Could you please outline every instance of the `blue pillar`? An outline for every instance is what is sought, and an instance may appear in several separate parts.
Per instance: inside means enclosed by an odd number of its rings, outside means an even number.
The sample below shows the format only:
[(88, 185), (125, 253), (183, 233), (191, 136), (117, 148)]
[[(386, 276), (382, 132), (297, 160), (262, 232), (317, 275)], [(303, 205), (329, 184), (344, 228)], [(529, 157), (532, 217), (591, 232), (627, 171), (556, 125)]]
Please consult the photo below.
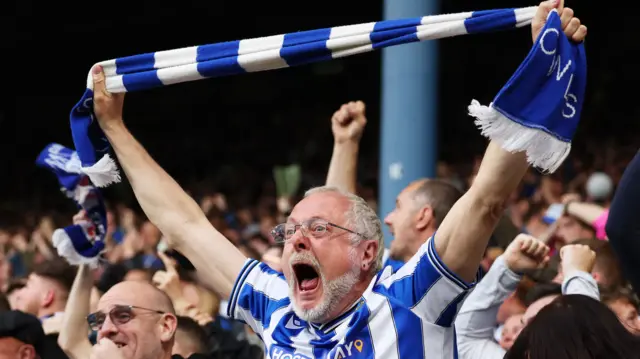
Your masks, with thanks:
[[(383, 219), (395, 206), (395, 198), (409, 183), (420, 178), (435, 176), (437, 157), (437, 130), (438, 50), (436, 41), (425, 41), (383, 49), (382, 60), (381, 140), (380, 157), (379, 215)], [(418, 17), (439, 14), (439, 0), (384, 0), (384, 20)], [(385, 242), (388, 246), (393, 237), (384, 225)]]

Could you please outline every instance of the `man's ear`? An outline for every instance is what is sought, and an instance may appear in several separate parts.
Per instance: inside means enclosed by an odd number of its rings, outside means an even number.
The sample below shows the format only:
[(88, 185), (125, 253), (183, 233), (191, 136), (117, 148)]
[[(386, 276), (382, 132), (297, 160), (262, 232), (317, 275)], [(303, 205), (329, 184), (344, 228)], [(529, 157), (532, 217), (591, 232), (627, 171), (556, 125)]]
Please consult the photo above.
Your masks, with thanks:
[(37, 354), (33, 346), (31, 345), (25, 344), (20, 347), (17, 354), (17, 358), (20, 359), (35, 359), (37, 358)]
[(177, 317), (172, 314), (167, 313), (163, 315), (163, 318), (160, 324), (160, 329), (161, 331), (160, 338), (162, 342), (169, 342), (173, 338), (177, 328)]
[(415, 226), (417, 230), (423, 230), (430, 226), (434, 220), (434, 216), (433, 209), (430, 205), (425, 205), (418, 210), (415, 216)]
[(373, 240), (368, 240), (363, 244), (364, 248), (362, 258), (362, 270), (367, 273), (371, 268), (376, 266), (376, 262), (377, 258), (379, 245), (377, 241)]
[(55, 299), (56, 295), (55, 291), (52, 289), (48, 289), (44, 294), (41, 300), (41, 307), (44, 308), (51, 306)]

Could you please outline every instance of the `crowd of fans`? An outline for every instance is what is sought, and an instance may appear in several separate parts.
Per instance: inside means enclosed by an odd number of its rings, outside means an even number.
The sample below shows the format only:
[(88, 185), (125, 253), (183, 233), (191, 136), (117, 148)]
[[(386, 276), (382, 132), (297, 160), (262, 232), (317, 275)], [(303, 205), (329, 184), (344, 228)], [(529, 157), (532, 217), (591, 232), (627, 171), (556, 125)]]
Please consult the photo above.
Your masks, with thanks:
[[(61, 214), (48, 214), (26, 218), (0, 229), (0, 307), (2, 311), (17, 310), (40, 318), (46, 339), (36, 342), (37, 336), (26, 334), (41, 322), (20, 317), (16, 312), (5, 312), (0, 327), (17, 326), (10, 329), (0, 328), (0, 335), (12, 336), (33, 345), (44, 357), (80, 357), (95, 335), (88, 326), (86, 319), (95, 310), (98, 299), (113, 286), (124, 281), (143, 281), (152, 283), (170, 298), (178, 315), (178, 327), (173, 353), (187, 358), (195, 354), (213, 358), (257, 358), (264, 355), (260, 340), (247, 326), (227, 319), (226, 298), (220, 298), (200, 281), (191, 263), (179, 253), (167, 248), (163, 234), (136, 209), (114, 201), (109, 203), (107, 247), (100, 266), (94, 270), (86, 266), (74, 267), (58, 256), (51, 240), (54, 229), (73, 221)], [(589, 166), (576, 157), (559, 174), (548, 176), (530, 170), (512, 197), (487, 249), (482, 266), (488, 274), (464, 303), (457, 321), (471, 321), (472, 325), (459, 325), (460, 349), (463, 358), (497, 358), (510, 348), (531, 317), (561, 294), (569, 294), (562, 285), (565, 273), (579, 271), (590, 273), (599, 286), (586, 289), (587, 294), (607, 305), (628, 331), (640, 335), (639, 302), (622, 272), (604, 231), (610, 202), (625, 165), (618, 157), (613, 163), (598, 159)], [(275, 242), (271, 232), (275, 225), (283, 222), (296, 198), (278, 198), (273, 179), (266, 179), (264, 188), (251, 205), (229, 206), (226, 193), (194, 189), (202, 209), (213, 225), (248, 257), (260, 260), (279, 272), (282, 247)], [(411, 199), (419, 206), (431, 206), (442, 217), (473, 181), (477, 163), (469, 176), (460, 175), (452, 166), (442, 163), (438, 166), (438, 179), (416, 187)], [(348, 138), (358, 141), (366, 122), (363, 103), (348, 103), (335, 113), (333, 123), (335, 136), (345, 136), (339, 126), (349, 127)], [(407, 243), (398, 207), (384, 219), (396, 237), (391, 247), (391, 257), (402, 260), (412, 255), (411, 245)], [(519, 248), (532, 243), (532, 237), (548, 246), (552, 258), (547, 265), (523, 265), (518, 259)], [(376, 208), (375, 186), (358, 185), (357, 192)], [(507, 284), (497, 285), (491, 282), (492, 273), (509, 278), (507, 271), (520, 273)], [(345, 170), (334, 153), (328, 179)], [(473, 355), (476, 345), (495, 346), (494, 354)], [(81, 213), (72, 220), (83, 220)], [(113, 315), (128, 315), (125, 311)]]
[[(86, 265), (72, 266), (59, 256), (52, 242), (54, 230), (68, 224), (87, 221), (86, 213), (21, 213), (0, 228), (0, 357), (23, 358), (110, 358), (113, 353), (126, 353), (126, 358), (160, 358), (165, 351), (178, 358), (259, 358), (265, 356), (260, 334), (232, 318), (233, 310), (226, 311), (231, 298), (219, 295), (225, 290), (211, 287), (184, 255), (171, 247), (171, 239), (132, 205), (112, 199), (108, 204), (106, 246), (97, 269)], [(630, 157), (623, 153), (602, 152), (592, 159), (573, 157), (554, 175), (542, 175), (531, 168), (509, 198), (485, 250), (481, 266), (485, 275), (461, 304), (455, 320), (457, 347), (460, 358), (631, 358), (639, 356), (640, 330), (639, 302), (629, 278), (629, 262), (621, 263), (620, 250), (610, 243), (609, 209)], [(304, 189), (285, 194), (278, 189), (278, 179), (265, 179), (263, 188), (248, 201), (228, 201), (238, 195), (209, 188), (188, 188), (212, 226), (245, 255), (269, 266), (259, 269), (274, 274), (282, 272), (282, 238), (294, 235), (273, 230), (286, 219)], [(384, 250), (383, 261), (395, 270), (401, 271), (421, 252), (435, 247), (433, 237), (456, 202), (471, 188), (480, 170), (480, 156), (465, 174), (452, 164), (439, 163), (436, 179), (418, 179), (397, 195), (396, 207), (383, 218), (394, 237), (389, 248)], [(367, 122), (363, 102), (352, 102), (342, 105), (330, 119), (335, 144), (325, 183), (361, 196), (371, 208), (377, 208), (374, 184), (357, 181), (358, 146)], [(137, 317), (162, 314), (165, 326), (152, 325)], [(359, 236), (357, 231), (326, 223)], [(107, 312), (97, 310), (100, 305), (109, 308)], [(386, 275), (373, 271), (374, 277)]]

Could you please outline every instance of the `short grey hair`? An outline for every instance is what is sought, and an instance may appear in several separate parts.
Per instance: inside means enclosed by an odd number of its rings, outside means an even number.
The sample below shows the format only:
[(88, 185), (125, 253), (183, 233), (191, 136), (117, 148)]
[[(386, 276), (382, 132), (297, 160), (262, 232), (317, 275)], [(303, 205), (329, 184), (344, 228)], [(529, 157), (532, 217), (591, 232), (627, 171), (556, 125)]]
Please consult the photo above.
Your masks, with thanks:
[[(308, 197), (314, 194), (323, 193), (336, 193), (346, 198), (350, 203), (350, 207), (346, 214), (346, 225), (352, 230), (359, 233), (368, 240), (375, 240), (378, 244), (378, 251), (375, 264), (371, 269), (371, 273), (376, 273), (381, 270), (383, 265), (384, 245), (384, 239), (382, 231), (382, 225), (380, 220), (376, 213), (363, 198), (338, 187), (332, 186), (321, 186), (312, 188), (305, 192), (304, 197)], [(358, 244), (363, 238), (353, 233), (352, 238), (353, 245)]]

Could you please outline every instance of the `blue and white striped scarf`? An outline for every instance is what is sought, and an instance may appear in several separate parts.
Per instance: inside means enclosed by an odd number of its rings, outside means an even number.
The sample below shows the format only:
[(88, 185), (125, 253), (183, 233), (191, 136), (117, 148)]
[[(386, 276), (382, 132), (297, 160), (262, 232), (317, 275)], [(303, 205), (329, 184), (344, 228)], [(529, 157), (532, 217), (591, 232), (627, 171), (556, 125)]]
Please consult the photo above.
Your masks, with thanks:
[[(144, 90), (167, 85), (216, 77), (277, 69), (349, 56), (396, 45), (426, 40), (512, 29), (529, 25), (538, 7), (528, 7), (519, 9), (501, 9), (376, 22), (315, 30), (150, 53), (100, 62), (105, 72), (107, 90), (114, 93)], [(544, 28), (529, 54), (513, 76), (499, 92), (490, 106), (481, 106), (475, 99), (468, 109), (485, 136), (500, 143), (508, 151), (526, 151), (530, 164), (552, 173), (558, 168), (570, 151), (571, 141), (579, 121), (586, 84), (586, 58), (583, 45), (570, 42), (563, 33), (557, 11), (553, 9)], [(70, 116), (73, 141), (82, 165), (81, 171), (99, 188), (121, 181), (117, 167), (109, 153), (110, 147), (107, 139), (95, 120), (93, 110), (93, 79), (90, 71), (87, 80), (87, 88), (82, 98), (73, 109)]]
[(91, 184), (88, 177), (81, 171), (81, 164), (76, 152), (55, 143), (46, 146), (44, 150), (40, 153), (36, 161), (38, 166), (48, 169), (56, 175), (63, 193), (69, 198), (75, 201), (78, 208), (85, 211), (90, 220), (85, 222), (68, 226), (54, 231), (52, 241), (57, 250), (59, 255), (67, 259), (72, 265), (83, 264), (88, 264), (94, 267), (98, 264), (99, 254), (103, 251), (107, 225), (105, 205), (100, 191)]
[[(106, 89), (113, 93), (137, 91), (184, 82), (216, 77), (277, 69), (349, 56), (401, 44), (461, 35), (506, 30), (529, 25), (538, 7), (529, 7), (520, 9), (503, 9), (431, 16), (375, 22), (300, 32), (163, 51), (120, 58), (97, 63), (103, 67), (106, 77)], [(93, 79), (89, 72), (86, 91), (71, 113), (71, 125), (74, 144), (83, 165), (83, 170), (97, 187), (103, 187), (120, 180), (117, 166), (109, 156), (109, 144), (93, 117), (92, 105), (93, 93)]]

